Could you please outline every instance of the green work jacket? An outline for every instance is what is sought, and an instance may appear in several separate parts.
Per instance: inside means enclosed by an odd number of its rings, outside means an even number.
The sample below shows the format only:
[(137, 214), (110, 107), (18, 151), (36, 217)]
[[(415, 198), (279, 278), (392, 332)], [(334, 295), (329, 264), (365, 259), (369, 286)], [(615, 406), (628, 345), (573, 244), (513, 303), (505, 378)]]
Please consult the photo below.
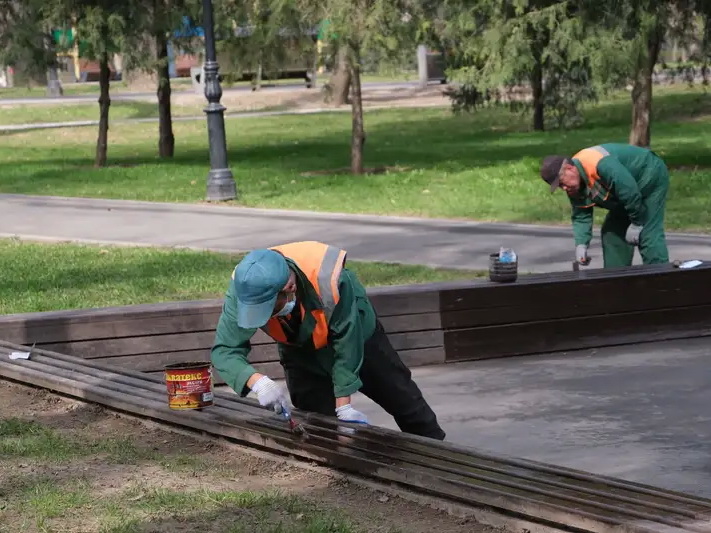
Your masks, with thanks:
[(653, 191), (663, 176), (664, 165), (660, 158), (651, 150), (627, 144), (608, 143), (599, 145), (610, 153), (598, 161), (597, 170), (601, 182), (611, 193), (605, 201), (600, 194), (591, 193), (588, 183), (588, 177), (580, 162), (576, 158), (571, 159), (581, 175), (583, 183), (579, 194), (569, 197), (572, 209), (571, 217), (576, 245), (583, 244), (588, 246), (592, 238), (593, 214), (593, 206), (601, 207), (609, 210), (624, 209), (633, 224), (644, 225), (645, 216), (643, 199)]
[[(365, 341), (373, 335), (376, 322), (376, 314), (363, 286), (354, 273), (344, 268), (339, 276), (338, 288), (340, 297), (329, 322), (328, 345), (320, 350), (314, 348), (312, 337), (315, 321), (310, 311), (322, 308), (322, 304), (314, 288), (295, 263), (287, 258), (290, 267), (297, 275), (297, 305), (294, 312), (300, 312), (299, 304), (303, 305), (307, 312), (301, 319), (298, 329), (287, 345), (278, 342), (280, 360), (290, 359), (290, 364), (301, 364), (320, 374), (331, 375), (335, 397), (350, 396), (363, 386), (358, 374), (363, 360)], [(245, 383), (256, 371), (247, 359), (251, 350), (250, 340), (258, 330), (238, 327), (236, 297), (231, 283), (225, 297), (222, 312), (217, 325), (214, 343), (210, 354), (213, 366), (228, 385), (243, 397), (250, 393)]]

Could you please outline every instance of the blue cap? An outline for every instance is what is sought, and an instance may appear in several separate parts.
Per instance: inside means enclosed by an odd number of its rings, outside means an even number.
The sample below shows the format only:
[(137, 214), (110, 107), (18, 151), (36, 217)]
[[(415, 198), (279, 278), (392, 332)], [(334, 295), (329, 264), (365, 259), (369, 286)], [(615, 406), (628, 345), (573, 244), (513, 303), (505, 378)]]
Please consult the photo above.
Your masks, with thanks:
[(284, 257), (276, 251), (264, 249), (260, 249), (250, 252), (237, 266), (234, 272), (233, 281), (237, 303), (237, 320), (240, 327), (250, 329), (264, 326), (274, 313), (274, 308), (278, 294), (285, 286), (289, 278), (289, 267)]

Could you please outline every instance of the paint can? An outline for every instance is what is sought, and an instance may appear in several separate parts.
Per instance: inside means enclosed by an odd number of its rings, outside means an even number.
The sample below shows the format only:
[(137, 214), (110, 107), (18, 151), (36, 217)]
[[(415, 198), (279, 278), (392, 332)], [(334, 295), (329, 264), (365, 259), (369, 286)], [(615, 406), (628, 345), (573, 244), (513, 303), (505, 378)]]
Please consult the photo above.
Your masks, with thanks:
[(212, 367), (209, 362), (189, 362), (165, 365), (165, 378), (168, 395), (168, 404), (171, 409), (199, 409), (212, 406), (214, 397), (213, 390)]
[(517, 271), (518, 263), (517, 258), (512, 261), (508, 261), (504, 262), (500, 260), (500, 253), (493, 253), (489, 255), (489, 279), (494, 282), (498, 282), (502, 283), (513, 282), (517, 281)]

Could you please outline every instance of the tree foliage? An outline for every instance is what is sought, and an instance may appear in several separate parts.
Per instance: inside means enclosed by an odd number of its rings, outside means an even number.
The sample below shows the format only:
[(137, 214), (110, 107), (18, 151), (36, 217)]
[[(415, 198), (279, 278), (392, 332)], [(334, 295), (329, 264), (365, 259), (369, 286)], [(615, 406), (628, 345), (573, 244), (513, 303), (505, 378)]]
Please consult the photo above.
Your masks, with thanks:
[[(625, 63), (624, 51), (620, 50), (621, 34), (616, 27), (593, 29), (581, 15), (581, 6), (571, 1), (533, 0), (444, 0), (436, 27), (442, 43), (450, 52), (450, 78), (478, 103), (509, 101), (516, 107), (533, 107), (533, 128), (543, 130), (547, 119), (554, 126), (566, 126), (580, 121), (579, 107), (583, 102), (592, 101), (615, 81), (613, 74), (620, 71), (619, 63)], [(520, 102), (528, 87), (531, 92), (530, 99)], [(462, 94), (452, 95), (462, 101)]]
[(27, 77), (28, 82), (35, 79), (38, 83), (45, 83), (47, 69), (56, 66), (55, 44), (51, 32), (51, 28), (47, 23), (47, 2), (40, 0), (0, 0), (0, 65), (7, 65), (20, 68)]
[(413, 50), (420, 32), (419, 19), (421, 12), (421, 4), (416, 0), (294, 0), (305, 21), (318, 21), (322, 26), (322, 34), (325, 44), (338, 54), (350, 70), (352, 90), (352, 112), (351, 173), (356, 174), (363, 174), (363, 147), (365, 143), (365, 132), (363, 115), (362, 90), (360, 77), (362, 70), (362, 57), (370, 51), (376, 50), (383, 55), (396, 54), (407, 46)]
[(294, 0), (223, 0), (215, 3), (216, 30), (218, 37), (218, 52), (223, 52), (225, 57), (229, 58), (228, 68), (240, 78), (245, 72), (260, 73), (266, 77), (272, 77), (291, 62), (313, 64), (315, 49), (315, 22), (303, 17)]

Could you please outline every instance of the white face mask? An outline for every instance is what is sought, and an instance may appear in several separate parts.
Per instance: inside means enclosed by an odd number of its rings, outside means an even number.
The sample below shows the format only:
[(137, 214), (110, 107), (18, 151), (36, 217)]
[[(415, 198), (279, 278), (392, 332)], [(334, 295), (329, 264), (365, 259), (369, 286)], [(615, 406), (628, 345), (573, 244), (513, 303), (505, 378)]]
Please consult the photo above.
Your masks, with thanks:
[(293, 310), (295, 306), (296, 302), (295, 296), (292, 300), (288, 301), (287, 302), (284, 306), (276, 315), (277, 316), (285, 316), (291, 313)]

